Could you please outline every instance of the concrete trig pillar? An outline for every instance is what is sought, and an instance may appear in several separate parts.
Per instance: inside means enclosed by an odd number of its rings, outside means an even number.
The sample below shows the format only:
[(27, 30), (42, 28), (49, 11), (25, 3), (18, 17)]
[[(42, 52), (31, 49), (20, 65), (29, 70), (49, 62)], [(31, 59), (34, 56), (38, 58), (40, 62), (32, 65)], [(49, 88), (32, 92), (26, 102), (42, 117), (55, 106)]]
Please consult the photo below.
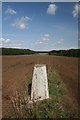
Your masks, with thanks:
[(42, 64), (36, 64), (34, 67), (33, 75), (32, 82), (31, 95), (31, 101), (32, 101), (35, 100), (33, 101), (37, 100), (41, 100), (49, 98), (48, 84), (47, 76), (46, 65)]

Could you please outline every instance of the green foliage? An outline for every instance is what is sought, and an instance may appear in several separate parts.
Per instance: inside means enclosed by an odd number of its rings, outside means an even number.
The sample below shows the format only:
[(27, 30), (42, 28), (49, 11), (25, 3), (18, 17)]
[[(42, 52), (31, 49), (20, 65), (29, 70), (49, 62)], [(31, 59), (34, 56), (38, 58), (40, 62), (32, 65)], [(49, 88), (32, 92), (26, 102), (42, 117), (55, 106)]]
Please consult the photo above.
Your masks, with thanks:
[(80, 49), (74, 49), (64, 50), (60, 50), (46, 51), (35, 51), (27, 49), (21, 49), (7, 48), (0, 48), (0, 55), (28, 55), (33, 54), (44, 53), (48, 53), (49, 55), (62, 56), (75, 57), (80, 57)]
[[(26, 55), (35, 54), (37, 52), (27, 49), (20, 49), (8, 48), (2, 48), (2, 54), (0, 51), (0, 56), (1, 54), (4, 55)], [(0, 50), (1, 50), (1, 49), (0, 48)]]
[[(66, 118), (68, 117), (63, 108), (64, 98), (64, 94), (65, 96), (67, 94), (67, 90), (66, 90), (64, 85), (62, 81), (60, 79), (58, 75), (57, 76), (55, 72), (53, 73), (54, 72), (49, 72), (48, 76), (49, 86), (49, 93), (50, 97), (49, 99), (36, 102), (31, 103), (31, 104), (27, 102), (26, 102), (24, 98), (27, 98), (28, 97), (28, 93), (27, 92), (29, 91), (23, 92), (22, 92), (18, 95), (17, 93), (17, 97), (18, 96), (16, 100), (18, 100), (13, 102), (16, 103), (20, 110), (21, 111), (16, 112), (15, 113), (15, 115), (11, 117), (14, 118), (16, 115), (16, 118), (31, 118), (29, 119), (33, 118), (37, 119), (38, 118)], [(29, 78), (25, 84), (25, 88), (27, 86), (28, 88), (28, 86), (31, 82), (31, 78), (30, 80)], [(14, 109), (16, 110), (14, 111), (18, 111), (17, 110), (16, 106)], [(11, 116), (10, 114), (9, 117)]]
[(34, 103), (33, 104), (33, 108), (29, 108), (30, 114), (28, 114), (29, 116), (29, 118), (65, 118), (67, 117), (65, 112), (63, 108), (64, 99), (64, 95), (68, 94), (67, 93), (67, 90), (66, 90), (64, 85), (62, 81), (60, 80), (59, 76), (56, 75), (56, 73), (49, 72), (51, 73), (48, 74), (49, 88), (50, 99), (44, 100)]
[(50, 55), (63, 56), (74, 57), (80, 57), (80, 49), (72, 49), (68, 50), (54, 50), (49, 52), (49, 56)]

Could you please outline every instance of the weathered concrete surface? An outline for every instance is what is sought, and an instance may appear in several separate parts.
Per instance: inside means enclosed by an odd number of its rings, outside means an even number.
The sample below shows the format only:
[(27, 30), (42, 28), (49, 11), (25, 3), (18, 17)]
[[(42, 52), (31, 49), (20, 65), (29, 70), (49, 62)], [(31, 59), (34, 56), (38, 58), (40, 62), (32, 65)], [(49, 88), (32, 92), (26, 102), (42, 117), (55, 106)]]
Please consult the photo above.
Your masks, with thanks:
[(31, 101), (34, 100), (41, 100), (49, 98), (48, 84), (47, 76), (46, 65), (42, 64), (37, 64), (34, 66), (33, 77), (32, 82), (31, 95)]

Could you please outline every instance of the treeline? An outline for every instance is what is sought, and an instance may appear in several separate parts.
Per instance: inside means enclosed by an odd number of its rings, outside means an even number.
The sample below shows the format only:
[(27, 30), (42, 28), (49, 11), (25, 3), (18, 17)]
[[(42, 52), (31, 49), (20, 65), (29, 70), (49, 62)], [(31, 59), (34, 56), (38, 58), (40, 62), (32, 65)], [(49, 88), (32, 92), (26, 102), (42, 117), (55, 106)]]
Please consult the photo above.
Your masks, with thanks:
[(0, 54), (5, 55), (25, 55), (36, 54), (36, 52), (28, 49), (21, 49), (9, 48), (0, 48)]
[(49, 53), (49, 51), (36, 51), (36, 53)]
[(80, 49), (71, 49), (67, 50), (54, 50), (49, 52), (49, 55), (62, 56), (75, 57), (80, 57)]
[(49, 51), (45, 52), (47, 51), (35, 51), (28, 49), (23, 49), (9, 48), (0, 48), (0, 55), (28, 55), (42, 53), (48, 53), (50, 55), (61, 56), (74, 57), (80, 57), (80, 49), (76, 49), (62, 50), (54, 50), (47, 52)]

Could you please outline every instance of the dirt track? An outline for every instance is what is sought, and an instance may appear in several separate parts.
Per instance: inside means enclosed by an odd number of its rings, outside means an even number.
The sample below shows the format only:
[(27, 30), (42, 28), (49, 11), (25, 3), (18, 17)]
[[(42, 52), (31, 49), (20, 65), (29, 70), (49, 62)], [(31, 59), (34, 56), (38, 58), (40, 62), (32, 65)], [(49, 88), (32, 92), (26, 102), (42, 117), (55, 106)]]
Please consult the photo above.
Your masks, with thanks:
[(13, 95), (14, 94), (16, 90), (20, 90), (20, 92), (23, 88), (23, 86), (24, 82), (28, 79), (29, 76), (30, 78), (32, 75), (33, 68), (35, 64), (46, 64), (47, 66), (47, 71), (55, 71), (59, 74), (61, 78), (64, 82), (66, 85), (66, 86), (70, 92), (71, 97), (76, 98), (77, 98), (78, 93), (77, 89), (78, 91), (78, 58), (62, 57), (46, 56), (37, 55), (33, 55), (29, 56), (3, 56), (2, 59), (2, 77), (3, 87), (2, 85), (3, 89), (3, 117), (9, 108), (10, 106), (10, 99), (11, 95)]

